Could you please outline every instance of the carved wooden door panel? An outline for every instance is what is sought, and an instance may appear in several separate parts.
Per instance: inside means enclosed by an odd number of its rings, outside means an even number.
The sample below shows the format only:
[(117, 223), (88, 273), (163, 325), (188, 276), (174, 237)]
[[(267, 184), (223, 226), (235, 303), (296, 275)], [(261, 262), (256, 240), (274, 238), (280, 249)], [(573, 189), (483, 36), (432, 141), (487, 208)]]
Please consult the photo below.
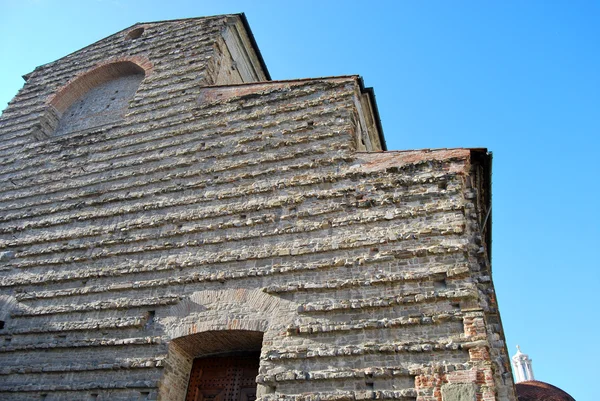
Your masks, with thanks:
[(258, 375), (259, 355), (255, 355), (201, 358), (194, 360), (187, 393), (186, 401), (254, 401), (256, 397), (256, 376)]

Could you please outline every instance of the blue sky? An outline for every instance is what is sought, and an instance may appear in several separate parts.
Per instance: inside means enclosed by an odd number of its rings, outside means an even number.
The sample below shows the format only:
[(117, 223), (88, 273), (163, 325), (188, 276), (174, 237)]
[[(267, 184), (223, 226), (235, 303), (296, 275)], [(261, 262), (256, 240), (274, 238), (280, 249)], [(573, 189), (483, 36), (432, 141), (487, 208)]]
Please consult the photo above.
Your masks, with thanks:
[(600, 170), (594, 156), (599, 145), (600, 115), (600, 1), (368, 1), (222, 1), (28, 0), (0, 0), (0, 110), (21, 88), (23, 74), (137, 22), (245, 12), (273, 79), (362, 74), (366, 85), (374, 87), (389, 150), (450, 147), (486, 147), (494, 153), (493, 178), (493, 271), (510, 355), (518, 343), (532, 358), (536, 378), (560, 386), (579, 401), (596, 400), (593, 385), (600, 352), (595, 343), (600, 329), (597, 293), (600, 289), (600, 263), (595, 255), (600, 248), (599, 187)]

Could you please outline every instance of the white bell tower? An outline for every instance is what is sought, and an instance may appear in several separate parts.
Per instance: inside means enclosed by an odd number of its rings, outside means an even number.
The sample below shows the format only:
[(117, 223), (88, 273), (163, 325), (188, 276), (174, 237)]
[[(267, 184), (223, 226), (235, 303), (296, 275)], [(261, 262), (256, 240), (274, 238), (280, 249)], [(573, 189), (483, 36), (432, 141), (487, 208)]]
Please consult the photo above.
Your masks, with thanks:
[(516, 383), (527, 381), (535, 380), (532, 368), (532, 361), (527, 354), (522, 353), (519, 346), (517, 344), (517, 353), (512, 357), (512, 361), (516, 380)]

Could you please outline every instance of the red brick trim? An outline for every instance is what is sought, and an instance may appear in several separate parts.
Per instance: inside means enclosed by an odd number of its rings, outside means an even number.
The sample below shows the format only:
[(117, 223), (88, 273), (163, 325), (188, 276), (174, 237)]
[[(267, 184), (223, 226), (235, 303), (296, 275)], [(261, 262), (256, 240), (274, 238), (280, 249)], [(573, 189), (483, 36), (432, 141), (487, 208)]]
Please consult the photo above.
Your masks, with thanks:
[(59, 115), (60, 115), (72, 104), (91, 89), (103, 83), (124, 75), (143, 73), (146, 77), (153, 73), (153, 65), (146, 57), (140, 56), (126, 56), (124, 57), (115, 57), (107, 59), (88, 70), (77, 75), (61, 88), (49, 99), (48, 104), (56, 109)]

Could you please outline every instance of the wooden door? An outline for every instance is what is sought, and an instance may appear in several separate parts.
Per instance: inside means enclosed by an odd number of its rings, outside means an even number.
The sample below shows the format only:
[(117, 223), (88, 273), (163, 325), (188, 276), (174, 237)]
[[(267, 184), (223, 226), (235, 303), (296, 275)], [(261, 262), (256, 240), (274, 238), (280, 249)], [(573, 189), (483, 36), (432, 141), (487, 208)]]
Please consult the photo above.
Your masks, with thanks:
[(254, 353), (253, 355), (218, 357), (199, 358), (194, 361), (188, 387), (186, 401), (254, 401), (256, 397), (256, 376), (258, 375), (259, 355)]

